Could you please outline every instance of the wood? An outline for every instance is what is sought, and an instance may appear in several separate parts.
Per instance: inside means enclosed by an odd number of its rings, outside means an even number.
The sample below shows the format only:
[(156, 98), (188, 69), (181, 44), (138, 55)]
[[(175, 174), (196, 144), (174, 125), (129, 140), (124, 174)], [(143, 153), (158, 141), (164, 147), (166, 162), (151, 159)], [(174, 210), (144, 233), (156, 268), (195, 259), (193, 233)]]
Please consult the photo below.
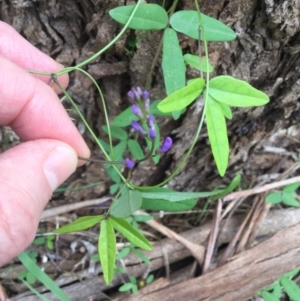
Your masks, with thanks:
[[(124, 279), (120, 277), (116, 277), (108, 288), (105, 283), (101, 274), (101, 269), (98, 264), (95, 270), (95, 276), (91, 278), (91, 274), (87, 269), (73, 273), (66, 274), (62, 277), (56, 280), (57, 284), (64, 287), (64, 290), (72, 301), (81, 301), (87, 299), (92, 296), (96, 301), (100, 292), (122, 284)], [(154, 249), (146, 254), (151, 261), (151, 271), (157, 270), (165, 265), (163, 254), (164, 252), (168, 254), (168, 260), (170, 264), (192, 255), (182, 244), (171, 239), (163, 239), (160, 243), (154, 244)], [(269, 236), (286, 227), (300, 223), (300, 208), (291, 208), (284, 210), (276, 210), (270, 211), (266, 219), (257, 233), (257, 237), (264, 237)], [(222, 245), (231, 241), (239, 227), (245, 217), (244, 215), (236, 215), (222, 227), (222, 231), (218, 240), (218, 245)], [(182, 233), (180, 234), (195, 244), (205, 244), (207, 238), (212, 225), (210, 222), (202, 226)], [(128, 274), (134, 276), (139, 277), (147, 270), (148, 266), (140, 261), (137, 256), (131, 255), (124, 259)], [(0, 278), (2, 274), (13, 284), (12, 280), (16, 278), (20, 270), (15, 267), (9, 271), (0, 268)], [(13, 297), (12, 300), (25, 301), (38, 301), (41, 299), (27, 292)], [(269, 277), (268, 273), (259, 273), (256, 278), (259, 283), (263, 283), (267, 281), (271, 282), (276, 279), (275, 275), (272, 271), (272, 277)], [(232, 263), (230, 263), (224, 266), (206, 274), (198, 279), (202, 279), (208, 277), (208, 283), (212, 274), (216, 276), (221, 275), (219, 271)], [(39, 288), (39, 292), (44, 292), (44, 296), (53, 301), (53, 299), (50, 293), (46, 292), (44, 288)], [(269, 247), (268, 239), (264, 244), (268, 248), (261, 252), (266, 254)], [(245, 253), (257, 250), (253, 248), (246, 252), (242, 252), (238, 257), (243, 257)], [(247, 269), (256, 271), (257, 267), (250, 264)], [(283, 237), (279, 244), (285, 244), (285, 237)], [(282, 261), (281, 266), (286, 267), (286, 262)], [(280, 265), (275, 264), (274, 269), (279, 269)], [(62, 270), (66, 271), (65, 266), (59, 266)], [(175, 291), (177, 286), (170, 288)], [(194, 299), (181, 299), (189, 301)], [(157, 299), (145, 299), (146, 301)], [(257, 292), (254, 290), (252, 296)], [(144, 297), (149, 298), (150, 294)], [(222, 283), (221, 288), (224, 288)], [(174, 299), (175, 301), (180, 299)]]
[(202, 276), (150, 294), (141, 299), (138, 297), (130, 298), (130, 301), (140, 300), (145, 301), (152, 301), (156, 300), (165, 301), (180, 301), (184, 300), (203, 301), (240, 301), (251, 297), (258, 291), (274, 282), (278, 277), (300, 265), (300, 223), (276, 233), (273, 237), (238, 255), (225, 265), (210, 272)]

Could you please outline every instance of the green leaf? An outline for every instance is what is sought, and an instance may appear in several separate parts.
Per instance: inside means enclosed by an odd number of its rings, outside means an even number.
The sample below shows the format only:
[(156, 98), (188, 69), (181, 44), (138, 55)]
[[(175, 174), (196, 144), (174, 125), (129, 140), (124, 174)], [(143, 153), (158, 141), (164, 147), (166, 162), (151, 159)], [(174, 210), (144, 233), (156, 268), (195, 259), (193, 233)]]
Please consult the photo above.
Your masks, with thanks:
[(113, 195), (117, 192), (120, 186), (120, 185), (121, 184), (117, 183), (110, 186), (110, 194)]
[[(114, 126), (110, 126), (110, 130), (111, 134), (112, 137), (121, 140), (126, 140), (128, 137), (127, 132), (124, 130), (118, 127)], [(102, 128), (105, 133), (108, 134), (108, 127), (107, 125), (103, 125)]]
[(131, 107), (129, 107), (122, 112), (113, 120), (112, 125), (112, 126), (119, 127), (125, 127), (131, 125), (131, 121), (134, 120), (138, 120), (139, 118), (134, 114), (133, 113)]
[(235, 178), (232, 181), (221, 193), (217, 195), (212, 197), (211, 200), (216, 200), (223, 197), (233, 191), (237, 186), (240, 183), (241, 179), (241, 175), (239, 174), (237, 174)]
[(118, 292), (125, 292), (131, 290), (134, 284), (132, 283), (127, 283), (123, 284), (121, 287), (120, 286), (118, 290), (120, 291)]
[[(207, 65), (206, 58), (204, 57), (201, 58), (201, 67), (200, 65), (200, 61), (199, 56), (194, 55), (190, 54), (185, 54), (183, 57), (186, 64), (188, 64), (194, 68), (200, 71), (201, 70), (205, 72), (207, 71)], [(209, 62), (208, 65), (208, 71), (211, 72), (213, 71), (213, 68), (211, 64)]]
[[(186, 81), (185, 73), (186, 69), (182, 53), (181, 47), (180, 47), (176, 32), (172, 28), (167, 28), (164, 33), (163, 42), (163, 52), (162, 67), (163, 71), (164, 79), (167, 95), (169, 95), (178, 90), (185, 87)], [(172, 112), (173, 117), (176, 121), (184, 111), (179, 109), (178, 111)]]
[(139, 257), (142, 261), (149, 265), (151, 265), (151, 261), (149, 259), (141, 250), (137, 249), (132, 249), (132, 253), (133, 253)]
[(141, 208), (147, 210), (159, 211), (174, 212), (184, 211), (192, 209), (197, 203), (198, 202), (194, 199), (190, 199), (182, 201), (173, 202), (162, 199), (151, 199), (143, 198)]
[(132, 288), (132, 294), (136, 295), (138, 292), (138, 288), (137, 284), (134, 284)]
[(220, 102), (219, 103), (219, 104), (221, 108), (223, 113), (226, 118), (231, 120), (233, 116), (230, 106), (224, 103)]
[(135, 245), (146, 250), (150, 250), (153, 248), (152, 247), (149, 241), (138, 231), (131, 226), (126, 220), (110, 216), (109, 219), (114, 229), (124, 236), (126, 239)]
[(183, 109), (179, 111), (172, 112), (172, 115), (174, 119), (175, 120), (179, 119), (180, 116), (186, 112), (186, 108)]
[(256, 89), (246, 82), (241, 80), (236, 79), (232, 77), (223, 75), (213, 78), (209, 83), (209, 95), (217, 101), (224, 103), (231, 106), (239, 107), (260, 106), (264, 105), (269, 102), (269, 97), (264, 93)]
[(119, 260), (125, 257), (129, 254), (131, 249), (129, 248), (131, 247), (127, 247), (123, 248), (118, 254), (117, 253), (116, 260)]
[(154, 219), (153, 216), (141, 214), (137, 214), (139, 215), (134, 215), (134, 219), (138, 222), (146, 222)]
[(100, 215), (96, 216), (87, 216), (81, 217), (72, 222), (71, 223), (54, 230), (53, 233), (58, 233), (56, 234), (63, 233), (67, 233), (79, 231), (87, 229), (95, 225), (103, 220), (103, 215)]
[(146, 282), (148, 284), (152, 283), (154, 279), (154, 275), (152, 274), (151, 274), (147, 277)]
[(110, 220), (103, 220), (102, 224), (101, 222), (100, 234), (98, 243), (98, 247), (101, 265), (102, 267), (104, 279), (106, 283), (106, 284), (110, 284), (113, 278), (114, 274), (115, 263), (116, 253), (116, 240), (114, 230)]
[(279, 301), (281, 300), (277, 298), (272, 294), (266, 291), (262, 291), (258, 294), (266, 301)]
[(300, 269), (300, 268), (297, 268), (293, 270), (285, 274), (284, 273), (284, 277), (290, 278), (294, 277), (299, 273)]
[(110, 145), (106, 142), (103, 140), (99, 138), (98, 139), (99, 143), (100, 143), (106, 152), (110, 152)]
[(127, 142), (125, 141), (119, 141), (121, 142), (117, 144), (113, 149), (113, 153), (110, 154), (111, 158), (114, 160), (121, 160), (123, 159), (123, 155), (127, 147)]
[[(120, 184), (121, 180), (120, 176), (119, 175), (112, 165), (108, 165), (108, 164), (104, 166), (104, 168), (106, 172), (110, 179), (112, 179), (115, 183)], [(120, 169), (120, 167), (117, 168)]]
[(282, 203), (286, 205), (287, 206), (295, 207), (299, 207), (300, 205), (300, 204), (296, 199), (296, 193), (294, 192), (287, 192), (283, 191), (282, 196)]
[(280, 282), (282, 286), (289, 298), (295, 301), (300, 301), (300, 289), (297, 284), (293, 281), (285, 277), (281, 277), (280, 280)]
[(187, 86), (173, 93), (159, 103), (157, 107), (160, 111), (165, 113), (167, 112), (171, 112), (181, 110), (185, 108), (190, 104), (200, 95), (203, 90), (205, 84), (204, 79), (200, 78), (198, 78), (193, 81)]
[(300, 186), (300, 182), (292, 184), (291, 184), (284, 187), (283, 190), (283, 191), (288, 192), (295, 192)]
[(114, 202), (113, 202), (110, 208), (109, 213), (114, 216), (120, 218), (124, 218), (129, 216), (139, 209), (140, 209), (142, 203), (142, 199), (141, 194), (139, 191), (135, 190), (128, 190), (125, 186), (124, 190), (126, 191)]
[[(173, 29), (179, 32), (183, 33), (192, 38), (198, 40), (199, 38), (199, 32), (198, 30), (200, 25), (197, 11), (191, 10), (184, 10), (176, 12), (172, 15), (170, 19), (170, 23)], [(234, 31), (226, 25), (219, 21), (206, 15), (201, 14), (201, 16), (204, 28), (204, 33), (207, 41), (230, 41), (235, 39), (236, 35)], [(203, 40), (203, 31), (200, 39)]]
[[(132, 29), (143, 30), (159, 30), (163, 29), (167, 26), (168, 20), (168, 16), (166, 12), (163, 7), (156, 4), (140, 4), (135, 13), (131, 21), (130, 22), (128, 27)], [(109, 11), (109, 15), (115, 20), (120, 23), (124, 25), (128, 20), (133, 11), (135, 5), (129, 5), (125, 6), (120, 6)]]
[(227, 133), (227, 129), (224, 115), (220, 106), (217, 101), (212, 98), (208, 96), (207, 103), (206, 116), (207, 130), (209, 139), (211, 146), (212, 151), (217, 167), (218, 171), (221, 176), (224, 176), (228, 164), (229, 152), (229, 145)]
[(219, 194), (221, 190), (217, 190), (210, 192), (183, 192), (173, 191), (169, 189), (163, 188), (157, 188), (151, 189), (150, 187), (149, 191), (142, 190), (142, 197), (146, 199), (158, 199), (166, 200), (172, 202), (177, 202), (189, 200), (195, 198), (204, 198)]
[(169, 112), (170, 113), (164, 113), (160, 111), (157, 107), (158, 105), (161, 101), (162, 100), (157, 100), (153, 102), (150, 106), (150, 113), (154, 115), (163, 116), (170, 116), (173, 114)]
[(26, 281), (30, 284), (34, 284), (36, 281), (36, 277), (31, 273), (27, 273), (26, 276)]
[(279, 204), (282, 200), (282, 192), (273, 192), (271, 193), (270, 193), (266, 196), (265, 201), (268, 203), (275, 204)]
[(46, 286), (48, 290), (49, 290), (60, 300), (67, 301), (71, 301), (68, 297), (56, 283), (43, 271), (36, 264), (30, 257), (26, 252), (22, 252), (18, 257), (18, 258), (26, 269), (37, 278), (40, 282)]
[(130, 139), (127, 143), (128, 143), (128, 147), (132, 155), (135, 159), (140, 160), (144, 158), (144, 156), (143, 152), (139, 143), (135, 140)]
[(164, 33), (163, 40), (163, 51), (162, 66), (164, 77), (165, 87), (166, 85), (167, 96), (178, 90), (184, 87), (186, 83), (185, 72), (186, 70), (181, 48), (178, 40), (176, 32), (171, 28), (167, 28)]

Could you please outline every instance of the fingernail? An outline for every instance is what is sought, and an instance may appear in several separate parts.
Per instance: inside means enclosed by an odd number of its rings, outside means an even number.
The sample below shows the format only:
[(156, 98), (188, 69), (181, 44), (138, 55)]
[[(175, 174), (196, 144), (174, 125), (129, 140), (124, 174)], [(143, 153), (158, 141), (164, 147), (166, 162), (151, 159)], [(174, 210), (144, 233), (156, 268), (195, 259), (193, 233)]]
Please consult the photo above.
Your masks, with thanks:
[(50, 154), (46, 159), (43, 166), (44, 173), (47, 180), (52, 190), (54, 190), (70, 176), (75, 170), (77, 166), (77, 162), (78, 160), (75, 151), (70, 148), (58, 147), (52, 152)]

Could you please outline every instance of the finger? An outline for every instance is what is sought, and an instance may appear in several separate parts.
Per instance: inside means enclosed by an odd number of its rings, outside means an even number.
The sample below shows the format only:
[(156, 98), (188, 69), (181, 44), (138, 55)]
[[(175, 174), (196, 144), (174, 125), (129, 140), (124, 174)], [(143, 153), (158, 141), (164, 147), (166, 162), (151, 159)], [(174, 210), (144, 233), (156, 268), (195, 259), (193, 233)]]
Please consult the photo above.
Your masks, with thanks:
[(77, 164), (77, 156), (74, 150), (66, 144), (55, 140), (37, 140), (21, 144), (5, 152), (0, 155), (0, 196), (0, 266), (2, 265), (17, 255), (32, 242), (38, 226), (40, 216), (54, 189), (58, 187), (70, 174), (74, 172)]
[(0, 79), (0, 125), (10, 125), (21, 139), (24, 141), (47, 138), (63, 141), (73, 147), (79, 156), (85, 157), (89, 157), (90, 152), (86, 144), (66, 112), (57, 96), (51, 88), (11, 62), (4, 58), (0, 57), (1, 74)]
[[(61, 70), (63, 66), (36, 48), (25, 39), (12, 27), (4, 22), (0, 21), (0, 54), (10, 60), (24, 69), (34, 70), (52, 73), (55, 73)], [(67, 74), (63, 75), (58, 78), (60, 83), (64, 88), (68, 86), (69, 78)], [(36, 77), (45, 82), (49, 82), (49, 76), (35, 75)], [(60, 89), (56, 88), (56, 93)]]

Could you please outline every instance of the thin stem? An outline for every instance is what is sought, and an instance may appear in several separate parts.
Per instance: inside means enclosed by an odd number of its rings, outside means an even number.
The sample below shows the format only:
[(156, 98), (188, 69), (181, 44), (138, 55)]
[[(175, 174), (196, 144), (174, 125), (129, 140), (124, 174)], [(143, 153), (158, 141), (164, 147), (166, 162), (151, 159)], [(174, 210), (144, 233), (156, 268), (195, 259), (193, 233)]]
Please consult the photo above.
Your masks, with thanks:
[(124, 164), (124, 162), (122, 161), (110, 161), (98, 159), (87, 158), (79, 156), (78, 157), (79, 160), (83, 160), (89, 162), (96, 162), (108, 164)]
[[(112, 161), (108, 154), (107, 154), (105, 150), (92, 130), (82, 114), (78, 107), (68, 93), (60, 84), (56, 78), (55, 75), (51, 75), (53, 76), (54, 83), (55, 82), (70, 102), (77, 112), (79, 116), (90, 133), (95, 141), (98, 145), (108, 161)], [(128, 182), (120, 172), (116, 166), (114, 164), (113, 167), (117, 172), (124, 183), (128, 183)]]
[[(108, 44), (96, 53), (86, 60), (76, 65), (73, 69), (78, 68), (80, 68), (90, 63), (98, 57), (113, 45), (124, 33), (127, 30), (128, 26), (130, 23), (142, 0), (138, 0), (128, 20), (123, 28), (117, 36)], [(66, 68), (57, 73), (57, 75), (61, 75), (70, 72), (70, 69), (72, 69), (72, 67), (68, 68)]]
[(199, 55), (200, 71), (200, 77), (203, 78), (202, 64), (202, 60), (201, 45), (201, 29), (199, 26), (198, 33), (198, 49)]

